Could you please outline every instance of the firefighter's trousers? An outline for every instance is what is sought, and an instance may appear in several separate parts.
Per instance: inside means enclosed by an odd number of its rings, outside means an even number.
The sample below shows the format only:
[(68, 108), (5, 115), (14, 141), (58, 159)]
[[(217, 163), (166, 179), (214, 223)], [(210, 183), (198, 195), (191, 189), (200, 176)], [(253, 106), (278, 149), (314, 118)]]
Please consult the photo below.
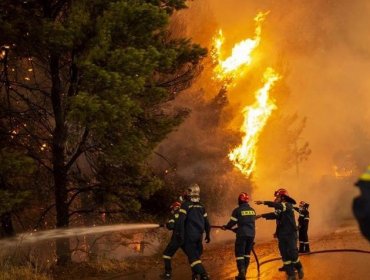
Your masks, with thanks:
[(284, 269), (289, 276), (291, 276), (295, 275), (294, 269), (300, 270), (302, 268), (302, 264), (300, 263), (298, 255), (297, 242), (297, 235), (298, 234), (294, 233), (293, 234), (285, 235), (278, 235), (279, 249), (284, 265)]
[(181, 246), (181, 244), (175, 236), (173, 235), (170, 241), (165, 249), (163, 253), (163, 261), (164, 259), (165, 270), (167, 273), (171, 273), (172, 271), (171, 260), (173, 256), (176, 252)]
[(250, 254), (253, 247), (254, 239), (254, 237), (243, 236), (241, 237), (237, 237), (235, 243), (235, 254), (237, 266), (239, 274), (238, 278), (241, 279), (245, 279), (246, 274), (250, 261)]
[(299, 252), (302, 253), (310, 252), (310, 249), (308, 237), (308, 226), (300, 226), (299, 229)]
[(202, 264), (200, 258), (203, 252), (202, 238), (202, 234), (201, 236), (190, 236), (186, 235), (185, 238), (184, 242), (183, 247), (182, 247), (188, 258), (193, 274), (204, 275), (206, 275), (206, 271)]

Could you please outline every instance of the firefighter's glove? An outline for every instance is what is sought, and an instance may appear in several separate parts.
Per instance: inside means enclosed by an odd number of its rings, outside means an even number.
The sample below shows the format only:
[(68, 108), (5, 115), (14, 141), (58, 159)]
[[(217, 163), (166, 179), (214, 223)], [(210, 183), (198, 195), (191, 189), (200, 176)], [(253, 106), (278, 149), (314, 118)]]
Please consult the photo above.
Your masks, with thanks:
[(206, 234), (205, 241), (206, 243), (210, 243), (211, 239), (209, 234)]
[(226, 225), (224, 225), (220, 228), (223, 230), (227, 230), (227, 229)]
[(259, 205), (263, 204), (263, 201), (255, 201), (256, 204)]

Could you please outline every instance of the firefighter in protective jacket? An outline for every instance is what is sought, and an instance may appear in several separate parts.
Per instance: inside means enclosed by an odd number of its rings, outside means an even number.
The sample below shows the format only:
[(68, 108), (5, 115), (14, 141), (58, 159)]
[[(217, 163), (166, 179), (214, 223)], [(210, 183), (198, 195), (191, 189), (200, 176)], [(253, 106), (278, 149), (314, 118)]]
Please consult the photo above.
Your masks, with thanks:
[(362, 233), (370, 242), (370, 166), (368, 166), (367, 170), (362, 174), (358, 180), (355, 185), (359, 187), (361, 192), (360, 196), (356, 197), (353, 202), (353, 208), (354, 214), (359, 224)]
[(255, 235), (255, 226), (256, 214), (253, 208), (249, 204), (249, 197), (247, 193), (243, 192), (238, 196), (238, 202), (239, 206), (233, 210), (230, 220), (227, 224), (221, 228), (225, 230), (228, 229), (232, 230), (235, 225), (238, 227), (233, 230), (236, 232), (235, 250), (235, 254), (238, 271), (239, 273), (237, 277), (234, 278), (237, 280), (246, 280), (246, 275), (250, 260), (250, 253), (253, 247)]
[(309, 219), (310, 219), (308, 210), (309, 204), (303, 201), (301, 201), (299, 205), (299, 207), (294, 207), (294, 211), (295, 210), (299, 213), (298, 224), (298, 228), (299, 248), (299, 253), (306, 253), (310, 252), (310, 247), (308, 237), (308, 233)]
[(183, 244), (182, 247), (188, 258), (193, 274), (193, 279), (198, 279), (205, 280), (209, 279), (206, 271), (200, 259), (203, 252), (203, 233), (206, 233), (205, 239), (206, 243), (210, 243), (210, 225), (207, 217), (207, 213), (204, 207), (200, 202), (200, 188), (196, 183), (189, 186), (185, 199), (182, 203), (179, 212), (179, 220), (176, 226), (176, 235), (180, 243)]
[(176, 252), (181, 246), (182, 245), (178, 240), (175, 235), (174, 231), (179, 217), (179, 210), (181, 206), (181, 203), (176, 201), (172, 204), (170, 208), (171, 210), (171, 216), (167, 223), (166, 224), (167, 229), (173, 231), (170, 242), (168, 244), (163, 253), (164, 266), (165, 270), (164, 275), (163, 273), (160, 278), (168, 280), (171, 279), (172, 275), (172, 271), (171, 260), (173, 256)]
[(279, 250), (284, 264), (283, 269), (287, 274), (288, 280), (295, 280), (295, 268), (298, 272), (299, 279), (303, 279), (304, 274), (303, 272), (303, 268), (298, 256), (297, 241), (297, 228), (294, 215), (293, 204), (296, 204), (295, 200), (288, 196), (287, 190), (283, 189), (279, 189), (274, 193), (275, 197), (275, 201), (256, 201), (257, 205), (263, 204), (269, 207), (275, 208), (275, 212), (258, 215), (257, 218), (261, 217), (270, 220), (275, 219), (277, 224), (276, 229), (276, 236), (278, 239)]

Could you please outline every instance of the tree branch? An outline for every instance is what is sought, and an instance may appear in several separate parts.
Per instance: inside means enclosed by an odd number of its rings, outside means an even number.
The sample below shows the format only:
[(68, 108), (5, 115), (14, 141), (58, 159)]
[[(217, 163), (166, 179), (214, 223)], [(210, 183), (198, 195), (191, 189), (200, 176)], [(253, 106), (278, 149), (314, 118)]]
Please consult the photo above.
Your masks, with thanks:
[(68, 171), (73, 164), (81, 154), (85, 151), (84, 146), (86, 141), (89, 134), (89, 129), (86, 127), (85, 126), (84, 132), (82, 136), (81, 140), (77, 148), (66, 165), (66, 170)]
[(55, 203), (51, 205), (46, 208), (42, 213), (38, 221), (33, 228), (34, 230), (39, 228), (39, 225), (40, 227), (42, 221), (43, 221), (47, 214), (51, 209), (55, 207)]

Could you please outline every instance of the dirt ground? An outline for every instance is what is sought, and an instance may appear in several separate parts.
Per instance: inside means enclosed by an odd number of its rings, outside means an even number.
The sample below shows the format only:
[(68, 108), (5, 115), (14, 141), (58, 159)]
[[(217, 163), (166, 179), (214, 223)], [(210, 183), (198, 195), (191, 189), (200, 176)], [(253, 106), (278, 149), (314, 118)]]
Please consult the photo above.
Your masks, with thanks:
[[(322, 279), (333, 279), (347, 280), (370, 279), (370, 254), (347, 252), (337, 252), (335, 253), (325, 253), (306, 255), (300, 257), (304, 267), (305, 275), (304, 279), (309, 279), (313, 280)], [(233, 242), (213, 244), (205, 248), (204, 254), (202, 258), (205, 267), (212, 280), (226, 280), (233, 279), (237, 273), (233, 252)], [(370, 243), (361, 236), (356, 226), (352, 226), (338, 230), (327, 236), (311, 239), (311, 251), (316, 251), (332, 249), (358, 249), (370, 251)], [(285, 274), (277, 270), (281, 265), (281, 261), (275, 261), (264, 264), (260, 267), (260, 274), (258, 275), (256, 263), (252, 256), (252, 261), (248, 270), (247, 279), (272, 280), (286, 279)], [(161, 259), (157, 259), (154, 264), (146, 267), (142, 267), (140, 272), (125, 274), (113, 275), (105, 280), (121, 280), (158, 279), (163, 267)], [(173, 266), (174, 267), (173, 276), (173, 280), (187, 280), (191, 279), (190, 269), (183, 253), (180, 251), (174, 259)], [(255, 249), (260, 263), (266, 260), (278, 257), (276, 240), (262, 244), (256, 244)], [(140, 262), (140, 258), (136, 261)]]

